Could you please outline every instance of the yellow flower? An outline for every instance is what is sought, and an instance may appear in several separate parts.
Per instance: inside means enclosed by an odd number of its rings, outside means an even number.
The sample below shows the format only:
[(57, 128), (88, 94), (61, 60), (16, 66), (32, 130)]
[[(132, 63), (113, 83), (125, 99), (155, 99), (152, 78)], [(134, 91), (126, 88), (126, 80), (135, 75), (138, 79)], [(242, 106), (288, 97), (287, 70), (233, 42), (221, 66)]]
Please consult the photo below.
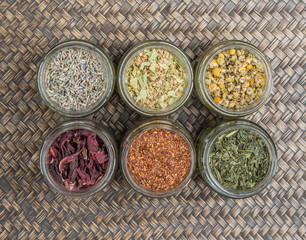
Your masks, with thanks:
[(223, 53), (219, 53), (218, 56), (219, 58), (223, 58), (224, 60), (225, 57)]
[(251, 69), (252, 67), (252, 65), (250, 64), (246, 66), (246, 69), (247, 71)]
[(234, 55), (236, 51), (235, 49), (230, 49), (230, 51), (229, 51), (231, 55)]
[(214, 83), (210, 84), (210, 88), (209, 86), (210, 90), (214, 90), (215, 89), (217, 85)]
[(222, 83), (220, 83), (219, 86), (220, 88), (224, 88), (226, 86)]
[(223, 60), (223, 58), (219, 58), (221, 57), (217, 58), (217, 60), (216, 60), (219, 65), (221, 65), (221, 64)]
[(220, 97), (215, 97), (214, 100), (217, 104), (218, 103), (221, 101)]
[(213, 70), (213, 74), (217, 77), (220, 75), (221, 69), (219, 68), (214, 68)]
[(214, 59), (209, 63), (216, 63), (216, 60)]
[(264, 86), (266, 82), (264, 77), (263, 79), (262, 77), (262, 80), (261, 85)]
[(246, 71), (244, 67), (239, 67), (238, 71), (241, 72), (245, 72)]

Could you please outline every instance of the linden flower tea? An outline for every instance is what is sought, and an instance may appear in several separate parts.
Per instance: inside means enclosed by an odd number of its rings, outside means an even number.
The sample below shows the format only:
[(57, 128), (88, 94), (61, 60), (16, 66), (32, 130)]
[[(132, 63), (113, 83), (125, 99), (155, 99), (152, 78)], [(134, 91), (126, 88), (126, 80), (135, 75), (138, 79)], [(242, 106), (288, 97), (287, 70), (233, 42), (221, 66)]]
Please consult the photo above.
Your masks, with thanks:
[(182, 95), (184, 91), (187, 79), (187, 74), (179, 61), (173, 54), (166, 50), (153, 48), (155, 49), (147, 49), (139, 53), (131, 62), (126, 72), (126, 85), (129, 93), (137, 104), (150, 109), (164, 109), (178, 100)]

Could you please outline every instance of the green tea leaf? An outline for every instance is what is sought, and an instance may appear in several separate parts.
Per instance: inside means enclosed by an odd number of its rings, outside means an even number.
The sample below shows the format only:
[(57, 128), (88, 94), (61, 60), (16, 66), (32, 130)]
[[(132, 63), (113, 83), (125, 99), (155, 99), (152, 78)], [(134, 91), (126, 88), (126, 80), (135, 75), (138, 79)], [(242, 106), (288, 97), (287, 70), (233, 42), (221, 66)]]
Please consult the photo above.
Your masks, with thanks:
[(153, 72), (155, 75), (156, 73), (157, 64), (153, 63), (152, 63), (149, 68), (149, 70)]
[(150, 62), (142, 62), (140, 66), (140, 70), (144, 69), (144, 67), (149, 66), (150, 66)]
[(179, 83), (183, 83), (184, 81), (184, 79), (178, 78), (175, 80), (179, 82)]
[(141, 98), (145, 100), (147, 97), (147, 93), (145, 89), (141, 89), (140, 94), (139, 94)]
[(174, 97), (176, 97), (176, 92), (172, 90), (173, 91), (168, 91), (168, 95)]
[(143, 80), (144, 84), (147, 89), (149, 88), (147, 79), (147, 75), (143, 75)]
[(157, 53), (155, 49), (153, 49), (149, 58), (150, 61), (154, 61), (156, 59), (157, 55)]
[(171, 97), (168, 102), (169, 105), (173, 104), (175, 102), (176, 98), (172, 97)]
[(138, 89), (138, 83), (137, 78), (132, 78), (131, 77), (130, 84), (134, 89)]
[(162, 109), (166, 108), (167, 107), (167, 103), (161, 102), (160, 101), (160, 105)]
[(227, 188), (243, 191), (252, 188), (260, 183), (264, 178), (269, 168), (269, 153), (267, 145), (263, 138), (256, 133), (255, 132), (243, 129), (235, 129), (221, 135), (216, 139), (211, 148), (209, 156), (209, 164), (215, 177), (220, 184)]

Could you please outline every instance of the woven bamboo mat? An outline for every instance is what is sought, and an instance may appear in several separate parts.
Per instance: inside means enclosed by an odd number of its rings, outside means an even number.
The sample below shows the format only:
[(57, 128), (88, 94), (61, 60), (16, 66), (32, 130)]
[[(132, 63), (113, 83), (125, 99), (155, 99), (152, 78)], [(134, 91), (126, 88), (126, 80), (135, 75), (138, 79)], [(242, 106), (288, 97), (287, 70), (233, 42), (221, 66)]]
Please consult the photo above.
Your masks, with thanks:
[[(17, 0), (1, 0), (0, 5), (0, 201), (0, 239), (191, 239), (302, 239), (305, 232), (305, 129), (305, 28), (306, 22), (305, 1), (224, 1), (216, 0), (208, 4), (198, 0), (186, 1), (122, 1), (73, 0), (69, 1)], [(56, 44), (67, 39), (85, 39), (105, 48), (116, 64), (127, 49), (140, 41), (148, 39), (161, 39), (170, 41), (181, 48), (193, 59), (202, 54), (206, 47), (226, 39), (238, 39), (247, 41), (257, 46), (268, 56), (275, 72), (273, 93), (270, 102), (248, 118), (265, 128), (275, 141), (279, 158), (277, 173), (269, 186), (259, 194), (248, 199), (236, 200), (226, 198), (214, 193), (196, 173), (189, 186), (181, 193), (169, 198), (155, 199), (142, 196), (130, 188), (119, 170), (112, 184), (101, 192), (87, 199), (75, 200), (58, 195), (49, 189), (40, 172), (39, 165), (39, 149), (48, 130), (64, 119), (45, 106), (37, 91), (36, 76), (38, 64), (43, 54)], [(119, 141), (123, 133), (139, 120), (140, 116), (127, 109), (116, 93), (110, 102), (91, 118), (108, 127)], [(181, 123), (196, 137), (208, 121), (217, 119), (193, 95), (183, 108), (169, 117)]]

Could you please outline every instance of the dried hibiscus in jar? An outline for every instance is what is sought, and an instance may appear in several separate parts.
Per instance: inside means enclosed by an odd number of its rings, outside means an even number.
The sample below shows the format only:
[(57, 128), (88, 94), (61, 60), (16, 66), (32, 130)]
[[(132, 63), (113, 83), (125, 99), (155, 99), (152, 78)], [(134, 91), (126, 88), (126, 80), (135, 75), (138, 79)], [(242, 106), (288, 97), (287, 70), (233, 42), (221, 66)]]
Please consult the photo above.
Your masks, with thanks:
[(57, 182), (64, 185), (65, 188), (70, 191), (76, 191), (87, 188), (96, 184), (100, 180), (102, 179), (108, 167), (108, 161), (109, 159), (107, 150), (104, 141), (95, 133), (88, 130), (79, 129), (77, 130), (70, 130), (60, 135), (51, 146), (48, 152), (48, 156), (47, 160), (50, 173)]

